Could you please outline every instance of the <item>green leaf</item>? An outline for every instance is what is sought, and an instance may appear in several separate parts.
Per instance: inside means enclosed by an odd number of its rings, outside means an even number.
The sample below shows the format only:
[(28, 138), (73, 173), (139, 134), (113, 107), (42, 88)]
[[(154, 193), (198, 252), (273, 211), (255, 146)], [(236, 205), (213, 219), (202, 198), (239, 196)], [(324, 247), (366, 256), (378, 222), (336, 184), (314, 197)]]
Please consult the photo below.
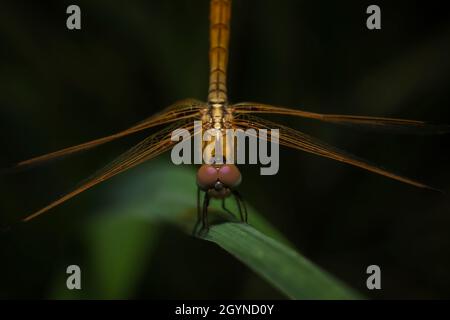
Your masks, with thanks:
[[(356, 293), (309, 261), (296, 251), (285, 237), (268, 223), (262, 216), (249, 206), (249, 225), (241, 223), (220, 211), (220, 207), (217, 203), (212, 206), (210, 214), (211, 227), (208, 233), (201, 238), (215, 243), (241, 261), (258, 274), (289, 297), (295, 299), (351, 299), (360, 298)], [(142, 218), (152, 223), (164, 222), (175, 225), (185, 232), (189, 237), (196, 219), (196, 194), (195, 173), (190, 167), (182, 166), (177, 167), (170, 164), (154, 161), (130, 172), (126, 178), (118, 179), (109, 200), (111, 204), (111, 210), (105, 210), (109, 216), (122, 215), (132, 218)], [(104, 264), (106, 269), (113, 262), (111, 254)], [(231, 203), (227, 206), (233, 212), (237, 212), (235, 204)], [(117, 277), (127, 269), (122, 268), (113, 275)], [(97, 259), (106, 259), (101, 256)]]
[(282, 243), (267, 236), (257, 230), (251, 226), (240, 223), (225, 223), (211, 227), (204, 239), (214, 242), (240, 260), (289, 297), (295, 299), (347, 299), (358, 298), (357, 294), (351, 290), (295, 251)]

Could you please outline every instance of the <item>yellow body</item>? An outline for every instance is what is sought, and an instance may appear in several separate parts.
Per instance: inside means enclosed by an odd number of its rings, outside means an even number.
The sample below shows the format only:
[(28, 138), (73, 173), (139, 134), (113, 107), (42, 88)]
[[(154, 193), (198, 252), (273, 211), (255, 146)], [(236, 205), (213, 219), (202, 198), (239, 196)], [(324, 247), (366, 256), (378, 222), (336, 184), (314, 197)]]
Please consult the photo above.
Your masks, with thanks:
[(226, 80), (228, 60), (228, 53), (230, 33), (231, 0), (212, 0), (210, 12), (210, 48), (209, 52), (210, 68), (208, 102), (208, 109), (205, 111), (203, 119), (206, 127), (211, 127), (217, 129), (230, 128), (232, 119), (231, 111), (228, 107), (228, 102)]

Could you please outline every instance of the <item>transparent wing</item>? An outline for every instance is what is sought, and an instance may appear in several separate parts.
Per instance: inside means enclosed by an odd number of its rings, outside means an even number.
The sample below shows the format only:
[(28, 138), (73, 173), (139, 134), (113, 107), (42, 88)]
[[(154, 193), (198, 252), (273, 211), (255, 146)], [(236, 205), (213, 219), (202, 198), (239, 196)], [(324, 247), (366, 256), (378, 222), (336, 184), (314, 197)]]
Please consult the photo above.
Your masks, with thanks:
[(285, 126), (262, 119), (254, 116), (246, 115), (241, 115), (235, 119), (235, 125), (244, 129), (246, 128), (263, 129), (279, 129), (280, 131), (279, 143), (282, 145), (314, 154), (342, 162), (385, 176), (417, 187), (441, 191), (422, 183), (386, 170), (367, 161), (331, 146), (319, 140), (308, 135)]
[(392, 131), (399, 133), (414, 134), (437, 134), (450, 132), (450, 125), (445, 125), (431, 124), (426, 122), (414, 120), (400, 119), (380, 117), (375, 117), (348, 115), (324, 114), (316, 113), (269, 105), (249, 102), (244, 103), (239, 103), (232, 106), (236, 114), (261, 113), (287, 115), (319, 120), (321, 121), (345, 125), (359, 126), (366, 128), (379, 130)]
[(172, 131), (178, 128), (183, 128), (189, 130), (192, 135), (193, 127), (193, 123), (188, 120), (181, 120), (150, 136), (120, 156), (115, 160), (99, 171), (81, 183), (72, 191), (62, 196), (48, 205), (41, 209), (22, 219), (22, 221), (28, 221), (67, 201), (68, 200), (100, 183), (109, 179), (116, 175), (142, 163), (155, 157), (170, 149), (175, 142), (171, 141), (171, 135)]
[(18, 163), (9, 169), (13, 171), (42, 163), (76, 153), (82, 151), (87, 150), (106, 143), (142, 130), (183, 119), (187, 119), (192, 118), (198, 115), (200, 109), (205, 107), (205, 103), (203, 102), (191, 99), (187, 99), (175, 103), (162, 111), (161, 112), (150, 117), (127, 129), (111, 135), (97, 139), (91, 141), (50, 153), (32, 158)]

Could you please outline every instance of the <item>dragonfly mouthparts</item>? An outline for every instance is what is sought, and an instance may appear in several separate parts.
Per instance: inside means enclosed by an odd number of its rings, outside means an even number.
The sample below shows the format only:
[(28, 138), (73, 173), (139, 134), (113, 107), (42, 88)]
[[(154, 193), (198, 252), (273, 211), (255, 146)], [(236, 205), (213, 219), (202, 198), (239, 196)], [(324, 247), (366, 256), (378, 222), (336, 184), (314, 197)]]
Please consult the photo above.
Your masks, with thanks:
[(222, 190), (224, 187), (223, 183), (219, 181), (217, 181), (214, 186), (214, 189), (218, 191)]

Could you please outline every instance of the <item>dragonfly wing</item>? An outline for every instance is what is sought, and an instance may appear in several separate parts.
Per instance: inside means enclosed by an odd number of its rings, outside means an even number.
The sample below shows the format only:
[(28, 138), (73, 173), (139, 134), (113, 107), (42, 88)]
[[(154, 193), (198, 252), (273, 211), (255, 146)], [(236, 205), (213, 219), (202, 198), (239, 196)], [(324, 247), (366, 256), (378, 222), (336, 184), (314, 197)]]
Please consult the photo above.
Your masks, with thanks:
[(439, 190), (417, 181), (386, 170), (376, 165), (372, 164), (368, 161), (350, 154), (337, 148), (331, 146), (319, 140), (301, 132), (288, 127), (265, 120), (254, 116), (247, 115), (243, 115), (236, 118), (236, 126), (244, 128), (265, 129), (279, 129), (280, 131), (279, 144), (292, 148), (335, 160), (355, 166), (398, 181), (418, 187), (440, 191)]
[(154, 134), (148, 137), (126, 152), (102, 169), (81, 183), (72, 191), (62, 196), (58, 199), (41, 209), (22, 219), (22, 221), (28, 221), (42, 214), (100, 183), (109, 179), (116, 175), (140, 164), (157, 156), (170, 149), (174, 143), (171, 139), (172, 131), (178, 128), (183, 128), (192, 133), (193, 125), (189, 120), (181, 120)]
[(326, 114), (315, 113), (301, 110), (297, 110), (288, 108), (249, 102), (251, 103), (239, 103), (232, 106), (236, 114), (258, 113), (269, 114), (275, 114), (295, 116), (323, 121), (337, 124), (355, 126), (384, 131), (392, 131), (397, 133), (412, 134), (440, 134), (450, 132), (450, 126), (448, 125), (431, 124), (426, 122), (414, 120), (401, 119), (381, 117), (374, 117), (350, 115)]
[(18, 163), (11, 168), (6, 170), (13, 171), (42, 163), (53, 160), (82, 151), (87, 150), (106, 143), (146, 129), (164, 124), (170, 123), (179, 120), (192, 118), (197, 116), (200, 109), (205, 107), (205, 103), (191, 99), (187, 99), (175, 103), (159, 113), (152, 116), (127, 129), (111, 135), (73, 146), (57, 151), (29, 159)]

